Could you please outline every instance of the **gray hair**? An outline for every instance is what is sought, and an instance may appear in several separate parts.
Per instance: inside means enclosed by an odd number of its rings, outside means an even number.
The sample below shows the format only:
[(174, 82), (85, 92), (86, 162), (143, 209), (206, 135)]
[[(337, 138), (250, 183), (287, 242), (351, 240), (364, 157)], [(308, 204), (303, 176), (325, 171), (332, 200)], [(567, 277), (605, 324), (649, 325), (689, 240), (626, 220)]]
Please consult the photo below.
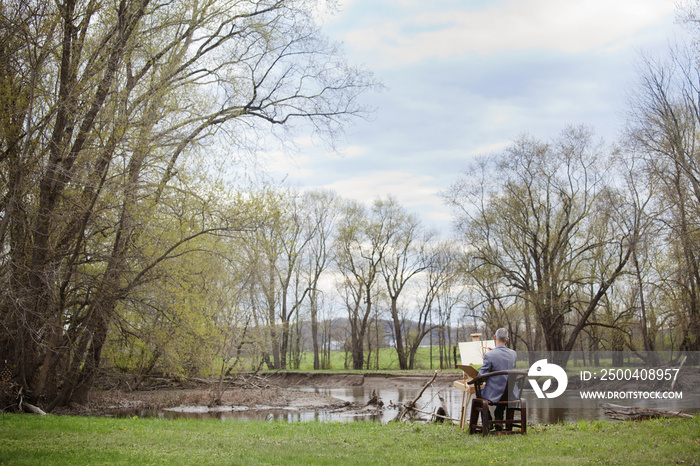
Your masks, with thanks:
[(504, 343), (508, 340), (509, 336), (508, 330), (504, 328), (500, 328), (496, 330), (495, 335), (495, 339), (499, 341)]

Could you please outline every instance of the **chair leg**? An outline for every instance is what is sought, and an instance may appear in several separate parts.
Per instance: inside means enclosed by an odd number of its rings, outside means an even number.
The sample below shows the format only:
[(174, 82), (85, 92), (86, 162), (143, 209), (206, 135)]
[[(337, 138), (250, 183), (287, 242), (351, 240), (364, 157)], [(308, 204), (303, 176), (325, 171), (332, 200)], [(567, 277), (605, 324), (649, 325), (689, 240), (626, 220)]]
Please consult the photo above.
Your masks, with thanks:
[(472, 402), (469, 419), (469, 434), (473, 434), (477, 431), (477, 427), (479, 415), (479, 410), (478, 410), (480, 402), (475, 399)]
[(525, 435), (527, 431), (527, 411), (526, 402), (525, 398), (520, 400), (521, 408), (521, 416), (520, 414), (521, 422), (521, 435)]
[(514, 417), (514, 413), (515, 409), (512, 408), (511, 409), (509, 405), (506, 409), (506, 416), (505, 418), (507, 422), (506, 422), (504, 430), (507, 431), (512, 431)]
[(485, 436), (489, 435), (490, 427), (491, 427), (490, 423), (489, 400), (484, 400), (482, 407), (482, 434)]

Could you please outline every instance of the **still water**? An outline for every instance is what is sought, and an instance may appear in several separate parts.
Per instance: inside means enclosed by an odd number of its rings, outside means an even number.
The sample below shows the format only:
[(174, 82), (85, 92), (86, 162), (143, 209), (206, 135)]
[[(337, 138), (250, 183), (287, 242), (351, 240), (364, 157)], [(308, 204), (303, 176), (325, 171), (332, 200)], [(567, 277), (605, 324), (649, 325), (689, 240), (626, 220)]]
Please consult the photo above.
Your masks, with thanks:
[[(218, 419), (226, 421), (273, 420), (293, 422), (321, 421), (326, 422), (350, 422), (361, 421), (390, 422), (398, 412), (398, 405), (415, 398), (420, 388), (377, 388), (361, 386), (344, 388), (321, 388), (307, 387), (302, 390), (329, 396), (360, 405), (366, 404), (374, 389), (384, 403), (385, 409), (377, 414), (364, 414), (343, 410), (301, 410), (275, 407), (262, 407), (258, 409), (234, 408), (221, 408), (214, 411), (208, 410), (204, 407), (190, 407), (177, 410), (164, 410), (160, 411), (139, 409), (115, 410), (108, 414), (120, 417), (157, 417), (167, 419), (185, 418), (206, 419)], [(529, 423), (552, 423), (582, 420), (608, 420), (597, 400), (582, 400), (575, 394), (564, 394), (557, 404), (566, 407), (549, 408), (547, 401), (538, 399), (532, 391), (525, 391), (523, 396), (527, 401)], [(458, 419), (462, 400), (462, 392), (456, 389), (428, 387), (418, 402), (419, 407), (425, 412), (434, 412), (440, 405), (438, 393), (443, 397), (450, 417)], [(671, 405), (666, 405), (665, 409), (683, 411), (689, 413), (698, 413), (699, 400), (686, 399)], [(641, 402), (636, 406), (644, 406)]]
[[(566, 421), (607, 419), (602, 410), (598, 408), (598, 401), (583, 401), (572, 396), (566, 402), (567, 408), (551, 408), (535, 396), (534, 392), (525, 391), (523, 395), (527, 402), (529, 423), (553, 423)], [(423, 411), (434, 412), (440, 405), (438, 393), (442, 396), (451, 418), (458, 418), (462, 401), (462, 392), (456, 389), (448, 388), (437, 388), (429, 387), (424, 393), (418, 403)], [(305, 390), (313, 391), (320, 394), (332, 396), (344, 400), (359, 403), (366, 402), (371, 395), (373, 389), (369, 387), (352, 387), (348, 388), (310, 388)], [(401, 389), (391, 388), (376, 389), (378, 394), (387, 407), (392, 402), (399, 404), (414, 399), (420, 389), (414, 388)], [(398, 412), (398, 408), (386, 408), (381, 415), (372, 419), (382, 422), (387, 422), (392, 420)], [(354, 420), (352, 419), (338, 419), (342, 420)]]

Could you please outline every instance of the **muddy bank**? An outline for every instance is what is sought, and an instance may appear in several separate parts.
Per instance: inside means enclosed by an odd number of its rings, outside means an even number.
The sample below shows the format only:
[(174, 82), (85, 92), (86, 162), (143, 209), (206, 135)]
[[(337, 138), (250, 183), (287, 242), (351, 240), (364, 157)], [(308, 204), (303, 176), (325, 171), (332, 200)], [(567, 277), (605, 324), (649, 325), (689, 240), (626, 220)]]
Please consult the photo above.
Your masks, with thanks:
[[(269, 374), (267, 378), (270, 382), (282, 387), (293, 388), (300, 386), (326, 388), (351, 387), (366, 386), (376, 388), (420, 388), (432, 378), (433, 373), (410, 373), (404, 374), (384, 373), (345, 374), (310, 372), (278, 372)], [(450, 372), (448, 373), (439, 373), (432, 385), (436, 387), (451, 387), (453, 382), (461, 377), (461, 373)]]
[(255, 388), (245, 388), (235, 387), (225, 391), (217, 401), (213, 390), (202, 388), (140, 390), (132, 391), (112, 390), (108, 391), (94, 390), (90, 395), (88, 405), (84, 406), (72, 405), (58, 414), (106, 415), (115, 410), (126, 409), (136, 409), (159, 410), (188, 406), (202, 406), (215, 408), (221, 406), (254, 408), (263, 407), (282, 407), (302, 410), (315, 409), (333, 409), (345, 406), (346, 402), (330, 397), (302, 391), (277, 387)]
[[(420, 388), (432, 379), (432, 374), (421, 373), (401, 374), (377, 373), (358, 374), (303, 372), (280, 372), (253, 376), (246, 374), (226, 381), (226, 388), (219, 397), (217, 391), (217, 385), (214, 380), (198, 379), (178, 380), (166, 378), (155, 378), (143, 384), (136, 390), (130, 390), (128, 385), (104, 382), (101, 387), (91, 391), (87, 405), (74, 405), (56, 410), (55, 414), (96, 415), (108, 415), (116, 410), (133, 409), (160, 410), (180, 407), (243, 407), (251, 409), (276, 408), (307, 410), (362, 409), (365, 405), (351, 405), (347, 402), (330, 396), (299, 390), (303, 387), (337, 388), (367, 386), (375, 388)], [(436, 387), (451, 387), (454, 380), (460, 378), (458, 373), (438, 374), (432, 385)]]

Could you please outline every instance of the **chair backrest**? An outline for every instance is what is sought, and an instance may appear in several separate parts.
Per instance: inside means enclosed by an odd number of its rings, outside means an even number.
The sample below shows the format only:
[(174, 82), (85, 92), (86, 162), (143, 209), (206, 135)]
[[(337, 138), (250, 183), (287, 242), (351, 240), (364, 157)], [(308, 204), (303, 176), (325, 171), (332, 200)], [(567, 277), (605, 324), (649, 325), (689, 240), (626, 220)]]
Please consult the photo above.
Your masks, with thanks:
[(509, 371), (508, 378), (507, 388), (502, 396), (501, 401), (508, 401), (517, 399), (520, 397), (520, 393), (522, 393), (522, 387), (524, 383), (528, 376), (528, 373), (525, 371)]
[(501, 398), (501, 401), (509, 401), (510, 398), (517, 399), (522, 390), (522, 386), (528, 375), (528, 371), (518, 370), (506, 370), (504, 371), (495, 371), (476, 377), (468, 382), (468, 384), (474, 384), (475, 390), (476, 398), (482, 398), (481, 389), (490, 377), (508, 375), (508, 380), (506, 388)]

